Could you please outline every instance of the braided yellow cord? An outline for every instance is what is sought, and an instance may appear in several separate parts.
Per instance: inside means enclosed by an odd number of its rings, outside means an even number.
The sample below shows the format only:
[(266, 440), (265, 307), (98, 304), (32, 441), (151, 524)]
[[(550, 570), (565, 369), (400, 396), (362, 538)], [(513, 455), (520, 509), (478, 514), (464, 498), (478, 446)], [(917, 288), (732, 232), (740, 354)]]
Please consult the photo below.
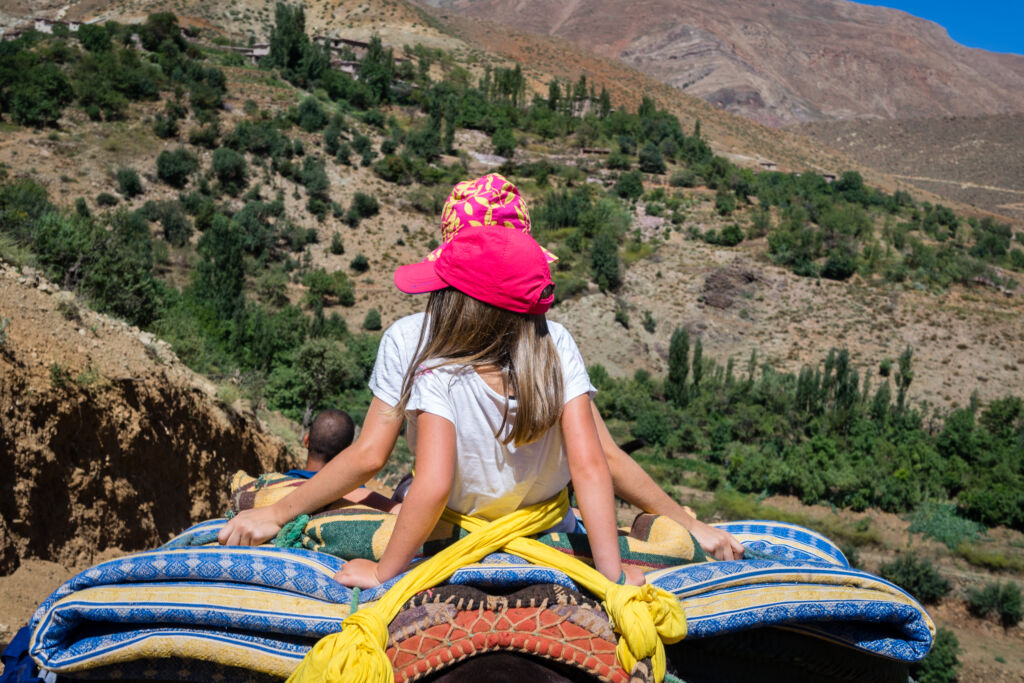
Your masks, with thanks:
[(414, 594), (447, 580), (458, 568), (477, 561), (490, 553), (503, 548), (534, 563), (559, 569), (603, 599), (617, 631), (621, 636), (617, 649), (618, 661), (629, 672), (638, 659), (651, 656), (656, 680), (660, 682), (665, 676), (664, 642), (673, 643), (683, 638), (686, 632), (685, 617), (675, 595), (649, 585), (641, 587), (617, 585), (586, 564), (534, 540), (522, 537), (539, 533), (557, 524), (568, 511), (568, 494), (564, 491), (550, 500), (511, 513), (491, 522), (471, 517), (446, 509), (442, 518), (466, 529), (469, 534), (436, 555), (418, 564), (377, 601), (344, 619), (341, 632), (322, 638), (309, 652), (288, 680), (292, 683), (327, 681), (331, 683), (394, 683), (393, 670), (385, 652), (388, 636), (387, 625)]

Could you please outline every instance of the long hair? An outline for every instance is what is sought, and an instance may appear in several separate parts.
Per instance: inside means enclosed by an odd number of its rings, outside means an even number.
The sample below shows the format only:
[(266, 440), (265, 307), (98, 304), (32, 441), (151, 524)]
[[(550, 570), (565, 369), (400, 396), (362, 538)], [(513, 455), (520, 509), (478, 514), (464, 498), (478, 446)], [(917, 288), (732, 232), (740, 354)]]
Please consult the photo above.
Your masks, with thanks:
[(431, 366), (464, 365), (472, 367), (493, 366), (500, 369), (506, 398), (515, 397), (518, 407), (509, 434), (502, 439), (501, 435), (509, 421), (507, 400), (503, 422), (494, 436), (506, 444), (523, 445), (537, 440), (560, 419), (563, 402), (563, 379), (558, 354), (550, 336), (545, 316), (511, 312), (477, 300), (452, 287), (430, 293), (416, 357), (405, 374), (401, 396), (395, 411), (402, 414), (409, 400), (416, 375), (423, 363), (433, 360), (442, 361)]

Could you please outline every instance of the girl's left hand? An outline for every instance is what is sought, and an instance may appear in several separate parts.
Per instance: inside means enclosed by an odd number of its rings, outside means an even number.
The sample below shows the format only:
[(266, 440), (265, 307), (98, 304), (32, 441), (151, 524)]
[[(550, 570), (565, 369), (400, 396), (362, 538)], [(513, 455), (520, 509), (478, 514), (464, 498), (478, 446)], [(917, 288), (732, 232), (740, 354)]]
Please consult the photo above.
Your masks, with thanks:
[(623, 570), (626, 576), (626, 585), (639, 586), (645, 585), (646, 579), (644, 572), (640, 568), (633, 566), (623, 565)]
[(348, 587), (357, 587), (363, 589), (372, 588), (383, 583), (379, 578), (377, 572), (378, 563), (374, 561), (365, 559), (353, 559), (346, 562), (342, 568), (332, 577), (337, 581)]

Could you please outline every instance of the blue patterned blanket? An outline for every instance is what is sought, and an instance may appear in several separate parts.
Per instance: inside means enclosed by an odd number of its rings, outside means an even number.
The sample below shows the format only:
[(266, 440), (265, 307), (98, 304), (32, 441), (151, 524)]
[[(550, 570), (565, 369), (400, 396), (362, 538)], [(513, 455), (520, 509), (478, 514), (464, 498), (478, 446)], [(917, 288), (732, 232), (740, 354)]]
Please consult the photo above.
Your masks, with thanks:
[[(31, 622), (30, 654), (42, 669), (81, 678), (122, 678), (207, 679), (216, 675), (253, 680), (286, 677), (321, 636), (337, 631), (352, 607), (353, 592), (331, 579), (344, 560), (304, 549), (224, 547), (209, 543), (225, 520), (213, 520), (195, 525), (163, 547), (95, 565), (62, 585), (38, 608)], [(935, 627), (924, 609), (904, 591), (883, 579), (850, 567), (844, 556), (828, 539), (801, 527), (773, 522), (734, 522), (720, 525), (738, 537), (754, 559), (694, 564), (651, 572), (647, 580), (679, 596), (688, 620), (690, 638), (705, 638), (768, 626), (783, 626), (877, 655), (908, 662), (920, 660), (930, 648)], [(576, 585), (560, 571), (533, 566), (514, 556), (499, 552), (457, 572), (448, 583), (507, 589), (548, 582), (576, 589)], [(362, 603), (376, 600), (396, 580), (361, 594)]]

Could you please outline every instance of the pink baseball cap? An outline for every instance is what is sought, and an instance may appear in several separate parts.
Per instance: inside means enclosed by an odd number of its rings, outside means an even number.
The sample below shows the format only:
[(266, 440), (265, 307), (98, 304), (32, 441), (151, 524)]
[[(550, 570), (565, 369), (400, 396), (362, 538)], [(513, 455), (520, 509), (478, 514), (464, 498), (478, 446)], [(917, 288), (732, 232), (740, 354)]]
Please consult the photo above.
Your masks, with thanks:
[(547, 259), (540, 245), (527, 233), (517, 230), (497, 230), (492, 227), (469, 227), (460, 229), (436, 259), (399, 267), (395, 272), (395, 284), (403, 292), (413, 294), (435, 291), (451, 286), (476, 299), (509, 311), (530, 314), (544, 314), (553, 303), (553, 295), (543, 296), (544, 290), (553, 284)]
[[(481, 177), (461, 182), (455, 185), (448, 197), (442, 212), (442, 245), (433, 250), (425, 259), (432, 261), (437, 259), (452, 239), (464, 228), (492, 226), (508, 228), (530, 234), (531, 222), (526, 204), (515, 185), (499, 174), (493, 173)], [(557, 257), (541, 246), (548, 262), (557, 262)]]

